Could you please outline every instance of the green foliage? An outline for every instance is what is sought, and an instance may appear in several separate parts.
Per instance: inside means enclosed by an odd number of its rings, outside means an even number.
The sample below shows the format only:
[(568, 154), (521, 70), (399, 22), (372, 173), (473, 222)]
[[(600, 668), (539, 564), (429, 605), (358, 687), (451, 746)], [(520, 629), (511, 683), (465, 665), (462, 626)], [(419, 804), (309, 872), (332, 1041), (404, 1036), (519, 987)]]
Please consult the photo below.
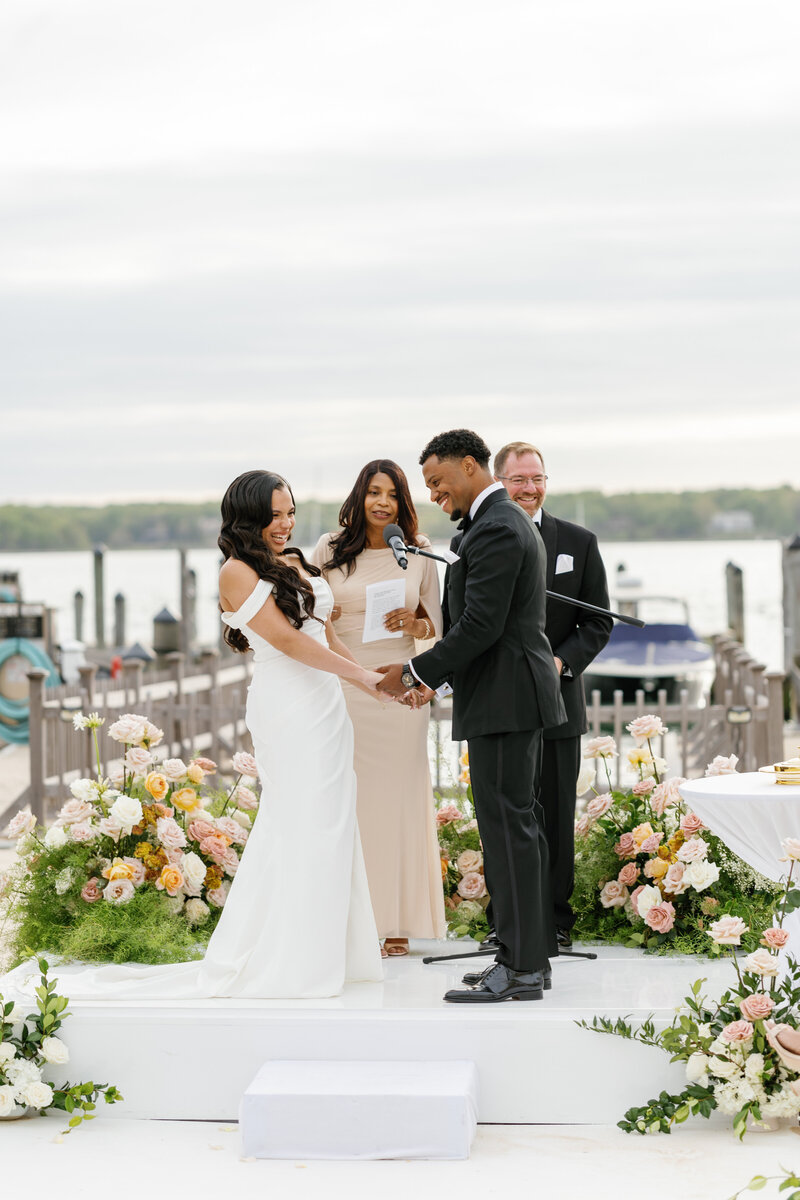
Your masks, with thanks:
[(762, 1191), (770, 1181), (781, 1180), (778, 1189), (779, 1193), (788, 1193), (788, 1189), (792, 1188), (797, 1189), (786, 1195), (783, 1200), (800, 1200), (800, 1176), (794, 1172), (781, 1167), (782, 1174), (769, 1177), (761, 1175), (753, 1176), (747, 1185), (735, 1193), (729, 1200), (736, 1200), (747, 1191)]

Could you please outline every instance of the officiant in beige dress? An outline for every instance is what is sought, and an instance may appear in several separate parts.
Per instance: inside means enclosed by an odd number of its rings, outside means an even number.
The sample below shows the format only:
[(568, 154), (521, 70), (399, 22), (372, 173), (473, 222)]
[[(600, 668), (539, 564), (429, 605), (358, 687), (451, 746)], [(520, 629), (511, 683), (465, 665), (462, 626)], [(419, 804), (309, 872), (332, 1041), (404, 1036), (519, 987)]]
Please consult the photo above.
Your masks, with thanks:
[[(374, 912), (385, 955), (407, 954), (408, 937), (429, 938), (444, 936), (445, 927), (441, 871), (427, 749), (429, 706), (416, 710), (397, 704), (380, 707), (344, 682), (343, 687), (355, 735), (355, 767), (358, 783), (357, 813)], [(378, 459), (364, 466), (339, 514), (340, 530), (321, 537), (311, 557), (333, 590), (335, 631), (362, 666), (377, 666), (388, 660), (406, 660), (419, 650), (419, 642), (429, 642), (442, 636), (442, 618), (437, 570), (434, 561), (410, 554), (404, 572), (383, 540), (383, 530), (393, 522), (402, 528), (406, 544), (430, 548), (430, 541), (418, 532), (417, 517), (403, 470), (391, 460)], [(397, 580), (405, 584), (404, 603), (386, 615), (385, 628), (401, 637), (363, 642), (367, 585)]]

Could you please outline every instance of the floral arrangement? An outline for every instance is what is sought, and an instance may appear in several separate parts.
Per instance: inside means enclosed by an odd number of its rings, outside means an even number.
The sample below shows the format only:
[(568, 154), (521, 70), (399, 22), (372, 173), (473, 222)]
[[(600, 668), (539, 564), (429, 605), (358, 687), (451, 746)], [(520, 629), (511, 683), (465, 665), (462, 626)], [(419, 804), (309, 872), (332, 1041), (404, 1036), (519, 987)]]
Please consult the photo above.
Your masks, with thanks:
[(458, 802), (446, 800), (438, 805), (436, 816), (448, 934), (454, 937), (468, 936), (479, 942), (484, 941), (489, 931), (486, 911), (489, 901), (484, 876), (482, 847), (474, 812), (469, 769), (468, 752), (464, 751), (460, 761), (462, 767), (459, 782), (465, 790)]
[(0, 996), (0, 1119), (12, 1119), (30, 1114), (32, 1110), (38, 1115), (50, 1108), (63, 1110), (70, 1114), (67, 1133), (84, 1121), (93, 1119), (97, 1101), (102, 1094), (106, 1103), (111, 1104), (124, 1099), (114, 1086), (90, 1082), (56, 1087), (43, 1081), (43, 1074), (49, 1065), (65, 1065), (69, 1060), (69, 1052), (65, 1043), (55, 1035), (68, 1015), (66, 1011), (68, 999), (55, 993), (55, 984), (47, 979), (48, 963), (42, 958), (38, 963), (41, 976), (40, 985), (36, 990), (37, 1012), (23, 1018), (20, 1007)]
[(228, 791), (208, 792), (203, 785), (217, 769), (213, 760), (197, 756), (187, 764), (175, 757), (157, 761), (154, 751), (164, 736), (146, 717), (126, 713), (111, 725), (107, 734), (124, 748), (121, 764), (109, 779), (101, 777), (97, 730), (104, 721), (95, 714), (73, 717), (75, 728), (93, 735), (97, 760), (97, 779), (83, 778), (70, 785), (72, 794), (49, 829), (42, 828), (28, 810), (18, 812), (6, 831), (17, 839), (17, 861), (0, 883), (0, 907), (11, 926), (12, 945), (18, 957), (43, 950), (85, 960), (151, 962), (175, 961), (199, 955), (225, 902), (259, 802), (250, 784), (258, 774), (254, 758), (242, 751), (233, 757), (236, 780)]
[[(777, 886), (753, 870), (706, 829), (701, 819), (685, 807), (679, 790), (684, 778), (666, 778), (666, 763), (653, 752), (652, 740), (667, 733), (659, 717), (645, 714), (626, 726), (637, 744), (627, 758), (639, 777), (628, 791), (614, 791), (611, 781), (610, 762), (620, 752), (611, 736), (593, 737), (584, 748), (584, 757), (602, 762), (608, 785), (606, 792), (595, 791), (576, 823), (576, 888), (571, 902), (576, 913), (576, 934), (583, 940), (602, 939), (651, 950), (708, 953), (707, 925), (723, 909), (757, 923), (768, 920)], [(737, 759), (717, 757), (707, 768), (706, 775), (734, 772)]]
[[(796, 1118), (800, 1112), (800, 966), (789, 957), (781, 979), (779, 955), (790, 939), (783, 925), (786, 914), (800, 908), (800, 890), (792, 885), (793, 870), (800, 859), (800, 839), (783, 840), (784, 859), (790, 866), (770, 923), (754, 935), (741, 917), (725, 913), (710, 924), (705, 934), (720, 953), (729, 955), (737, 978), (717, 1002), (702, 996), (703, 979), (696, 981), (670, 1026), (657, 1034), (651, 1018), (635, 1029), (623, 1019), (594, 1018), (592, 1024), (577, 1022), (585, 1028), (633, 1039), (663, 1049), (673, 1060), (685, 1063), (687, 1086), (677, 1095), (662, 1094), (642, 1107), (630, 1109), (618, 1126), (630, 1133), (666, 1132), (693, 1115), (708, 1117), (715, 1109), (733, 1118), (733, 1129), (741, 1139), (749, 1125), (760, 1125), (778, 1118)], [(749, 935), (758, 946), (739, 963), (736, 952)]]

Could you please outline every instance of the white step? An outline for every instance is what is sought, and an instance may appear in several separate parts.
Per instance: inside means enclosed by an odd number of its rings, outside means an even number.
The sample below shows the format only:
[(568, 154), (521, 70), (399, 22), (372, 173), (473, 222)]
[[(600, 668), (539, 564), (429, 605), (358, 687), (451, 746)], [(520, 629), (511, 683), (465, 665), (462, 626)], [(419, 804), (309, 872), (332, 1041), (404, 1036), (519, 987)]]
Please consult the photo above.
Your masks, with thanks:
[(477, 1070), (471, 1061), (298, 1061), (276, 1060), (264, 1064), (242, 1097), (239, 1114), (243, 1156), (278, 1159), (468, 1159), (477, 1124)]

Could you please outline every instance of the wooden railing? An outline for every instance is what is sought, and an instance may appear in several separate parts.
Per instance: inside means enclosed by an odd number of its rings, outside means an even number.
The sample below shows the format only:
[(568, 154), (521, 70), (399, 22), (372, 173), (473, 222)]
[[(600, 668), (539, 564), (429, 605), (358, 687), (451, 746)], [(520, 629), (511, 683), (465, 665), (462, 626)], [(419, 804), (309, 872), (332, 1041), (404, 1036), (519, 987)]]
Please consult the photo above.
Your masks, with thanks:
[(92, 738), (73, 729), (72, 716), (79, 711), (85, 714), (96, 711), (106, 720), (98, 732), (102, 771), (120, 759), (120, 745), (108, 736), (107, 729), (123, 712), (133, 711), (146, 717), (165, 732), (160, 748), (164, 757), (187, 757), (201, 752), (223, 765), (238, 749), (252, 749), (244, 721), (247, 688), (252, 666), (244, 660), (221, 666), (217, 649), (202, 654), (197, 674), (185, 675), (185, 656), (179, 652), (168, 655), (169, 669), (145, 679), (142, 661), (125, 661), (121, 679), (97, 681), (93, 665), (80, 668), (80, 685), (45, 689), (45, 671), (30, 670), (30, 788), (19, 800), (30, 803), (33, 812), (42, 819), (50, 802), (59, 805), (68, 797), (68, 784), (81, 775), (93, 774), (96, 768)]

